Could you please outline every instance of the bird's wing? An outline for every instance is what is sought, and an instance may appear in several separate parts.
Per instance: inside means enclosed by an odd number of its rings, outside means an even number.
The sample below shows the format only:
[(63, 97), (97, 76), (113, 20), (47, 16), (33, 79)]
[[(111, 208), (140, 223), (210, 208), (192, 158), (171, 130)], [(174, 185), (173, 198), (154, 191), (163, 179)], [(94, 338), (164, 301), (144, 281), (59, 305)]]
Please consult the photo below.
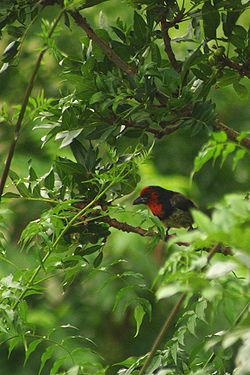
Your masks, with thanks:
[(193, 202), (180, 193), (174, 193), (172, 197), (170, 198), (171, 204), (173, 208), (178, 208), (184, 211), (188, 210), (192, 208), (195, 208), (195, 206)]

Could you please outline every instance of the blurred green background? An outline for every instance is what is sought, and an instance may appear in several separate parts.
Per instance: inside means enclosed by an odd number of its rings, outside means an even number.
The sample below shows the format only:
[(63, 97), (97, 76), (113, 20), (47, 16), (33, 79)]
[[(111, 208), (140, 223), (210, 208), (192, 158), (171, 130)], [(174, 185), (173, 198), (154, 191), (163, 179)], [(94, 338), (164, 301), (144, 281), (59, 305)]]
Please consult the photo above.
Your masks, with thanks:
[[(138, 292), (140, 296), (140, 283), (145, 283), (150, 288), (165, 256), (161, 251), (157, 251), (149, 240), (130, 234), (121, 233), (113, 229), (105, 248), (105, 256), (103, 265), (116, 262), (111, 268), (113, 273), (118, 275), (129, 270), (142, 274), (138, 279), (122, 278), (118, 276), (109, 282), (109, 273), (102, 267), (97, 270), (83, 270), (82, 275), (76, 279), (69, 289), (64, 291), (60, 282), (60, 277), (48, 279), (45, 284), (46, 288), (46, 299), (38, 296), (32, 297), (29, 321), (37, 327), (42, 335), (54, 327), (69, 324), (78, 327), (81, 334), (93, 340), (96, 344), (96, 350), (102, 357), (98, 361), (113, 364), (130, 356), (144, 354), (148, 349), (159, 328), (163, 318), (171, 307), (168, 302), (162, 301), (156, 305), (152, 294), (149, 290), (146, 296), (153, 304), (153, 321), (144, 320), (140, 335), (134, 339), (135, 323), (131, 309), (118, 308), (113, 311), (116, 295), (121, 288), (132, 283), (138, 285)], [(132, 224), (139, 223), (136, 211), (131, 202), (142, 186), (149, 185), (160, 185), (167, 188), (184, 192), (194, 199), (201, 208), (210, 207), (226, 193), (238, 191), (248, 191), (250, 179), (249, 156), (238, 164), (236, 171), (232, 171), (230, 157), (221, 169), (219, 163), (207, 165), (196, 175), (191, 185), (190, 178), (194, 160), (201, 146), (208, 137), (207, 132), (191, 135), (182, 130), (160, 141), (156, 141), (150, 160), (141, 166), (141, 181), (134, 195), (126, 197), (122, 200), (120, 218)], [(0, 108), (6, 108), (10, 116), (14, 116), (14, 108), (21, 103), (41, 42), (39, 34), (40, 23), (38, 20), (30, 29), (22, 49), (19, 64), (0, 74)], [(48, 172), (52, 161), (57, 154), (64, 155), (65, 151), (51, 141), (41, 150), (42, 130), (32, 130), (33, 124), (27, 122), (23, 128), (12, 165), (12, 169), (22, 176), (28, 175), (28, 162), (31, 158), (35, 170), (41, 175)], [(33, 255), (22, 252), (16, 244), (23, 229), (30, 220), (38, 218), (45, 207), (43, 203), (12, 200), (8, 206), (3, 207), (6, 221), (10, 229), (8, 233), (8, 257), (22, 268), (29, 267), (34, 263)], [(212, 96), (222, 121), (238, 130), (248, 130), (250, 113), (249, 97), (242, 101), (230, 87), (213, 89)], [(47, 98), (60, 97), (61, 92), (72, 90), (72, 87), (65, 88), (58, 66), (52, 55), (47, 54), (36, 81), (33, 96), (42, 90)], [(114, 24), (118, 16), (127, 23), (133, 16), (133, 10), (126, 1), (113, 0), (85, 11), (87, 18), (93, 26)], [(23, 369), (23, 349), (20, 344), (20, 350), (15, 350), (9, 361), (7, 357), (7, 347), (0, 346), (0, 374), (33, 375), (38, 373), (39, 351), (31, 357), (26, 367)], [(70, 30), (62, 26), (57, 38), (59, 48), (65, 53), (80, 59), (82, 31), (72, 24)], [(2, 169), (14, 127), (0, 118), (0, 164)], [(14, 271), (12, 265), (0, 262), (0, 278)], [(46, 9), (43, 13), (44, 18), (52, 20), (57, 11), (56, 7)], [(181, 44), (175, 46), (180, 60), (188, 47)], [(4, 38), (0, 42), (0, 55), (11, 40)], [(174, 31), (177, 36), (184, 34), (188, 25), (183, 23), (181, 29)], [(220, 331), (226, 324), (226, 319), (221, 316)], [(63, 329), (58, 329), (57, 336), (62, 338), (65, 334)], [(107, 373), (116, 373), (116, 367), (111, 367)], [(243, 83), (250, 88), (249, 82)], [(202, 330), (208, 329), (203, 325)]]

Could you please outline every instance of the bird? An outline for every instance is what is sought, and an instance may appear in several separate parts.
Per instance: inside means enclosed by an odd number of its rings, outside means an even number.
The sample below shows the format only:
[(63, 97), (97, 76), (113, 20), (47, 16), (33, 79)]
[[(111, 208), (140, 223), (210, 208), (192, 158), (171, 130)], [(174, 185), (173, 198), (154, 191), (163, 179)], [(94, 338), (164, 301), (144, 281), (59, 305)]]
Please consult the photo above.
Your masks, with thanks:
[(165, 189), (159, 186), (147, 186), (141, 189), (140, 196), (133, 201), (133, 205), (144, 204), (150, 209), (152, 213), (156, 216), (164, 223), (167, 228), (166, 234), (168, 235), (169, 228), (178, 228), (182, 227), (187, 228), (190, 230), (192, 229), (193, 219), (190, 210), (196, 208), (195, 204), (181, 193)]

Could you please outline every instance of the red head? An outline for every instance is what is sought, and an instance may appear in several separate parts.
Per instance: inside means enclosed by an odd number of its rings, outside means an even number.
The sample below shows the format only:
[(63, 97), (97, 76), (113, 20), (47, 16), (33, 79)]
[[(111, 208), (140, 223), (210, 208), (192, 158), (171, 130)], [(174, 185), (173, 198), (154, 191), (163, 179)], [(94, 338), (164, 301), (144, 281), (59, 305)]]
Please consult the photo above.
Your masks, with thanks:
[(152, 213), (162, 219), (165, 215), (164, 204), (164, 197), (163, 192), (167, 190), (157, 186), (148, 186), (144, 188), (140, 191), (140, 196), (134, 200), (133, 204), (135, 205), (140, 204), (146, 204), (150, 209)]

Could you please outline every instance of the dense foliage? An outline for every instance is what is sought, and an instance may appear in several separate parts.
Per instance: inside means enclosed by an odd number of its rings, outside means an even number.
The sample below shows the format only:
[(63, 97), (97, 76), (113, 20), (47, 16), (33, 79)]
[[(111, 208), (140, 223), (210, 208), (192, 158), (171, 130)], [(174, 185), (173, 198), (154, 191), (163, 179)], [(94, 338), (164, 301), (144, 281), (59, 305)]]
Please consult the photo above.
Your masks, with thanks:
[[(250, 373), (250, 304), (249, 300), (250, 244), (249, 160), (250, 140), (248, 136), (250, 57), (249, 0), (133, 0), (120, 2), (115, 0), (2, 0), (0, 6), (1, 64), (0, 69), (1, 141), (2, 157), (0, 192), (1, 197), (0, 334), (1, 354), (0, 365), (5, 373), (21, 374), (134, 374), (229, 374), (246, 375)], [(166, 242), (164, 225), (146, 210), (132, 208), (131, 204), (140, 187), (152, 184), (183, 192), (194, 199), (200, 209), (193, 210), (194, 230), (172, 229)]]

